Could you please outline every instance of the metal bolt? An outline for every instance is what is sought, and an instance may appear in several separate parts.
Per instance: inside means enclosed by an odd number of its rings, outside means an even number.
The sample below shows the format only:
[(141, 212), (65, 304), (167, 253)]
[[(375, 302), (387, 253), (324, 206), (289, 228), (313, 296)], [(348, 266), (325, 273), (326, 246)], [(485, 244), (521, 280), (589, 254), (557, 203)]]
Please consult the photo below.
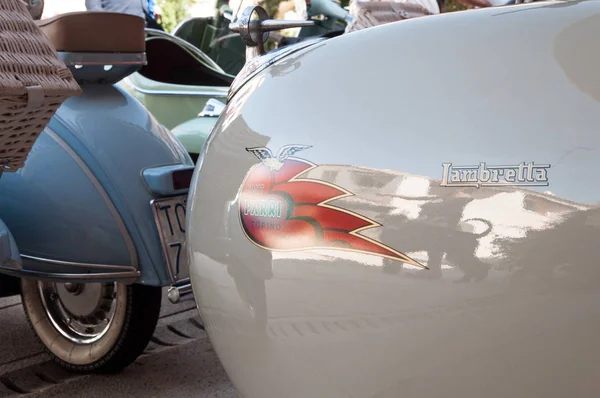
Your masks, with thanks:
[(65, 289), (70, 293), (74, 293), (77, 292), (79, 285), (74, 283), (69, 282), (64, 284)]
[(177, 288), (173, 287), (170, 287), (167, 294), (169, 301), (174, 304), (178, 303), (180, 300), (180, 293)]
[(78, 283), (74, 283), (68, 282), (64, 284), (65, 290), (70, 293), (75, 295), (79, 295), (83, 292), (84, 288), (84, 285)]

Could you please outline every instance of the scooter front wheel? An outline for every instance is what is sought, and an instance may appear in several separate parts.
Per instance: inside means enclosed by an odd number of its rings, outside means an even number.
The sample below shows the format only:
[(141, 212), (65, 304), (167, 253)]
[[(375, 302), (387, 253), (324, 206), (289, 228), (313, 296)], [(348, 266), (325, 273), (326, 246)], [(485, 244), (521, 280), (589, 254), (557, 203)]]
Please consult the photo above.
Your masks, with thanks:
[(127, 285), (116, 283), (88, 283), (84, 284), (68, 283), (54, 283), (23, 279), (21, 295), (24, 309), (32, 329), (55, 362), (70, 371), (108, 373), (118, 372), (133, 362), (145, 349), (153, 334), (159, 317), (162, 296), (160, 288), (140, 285)]

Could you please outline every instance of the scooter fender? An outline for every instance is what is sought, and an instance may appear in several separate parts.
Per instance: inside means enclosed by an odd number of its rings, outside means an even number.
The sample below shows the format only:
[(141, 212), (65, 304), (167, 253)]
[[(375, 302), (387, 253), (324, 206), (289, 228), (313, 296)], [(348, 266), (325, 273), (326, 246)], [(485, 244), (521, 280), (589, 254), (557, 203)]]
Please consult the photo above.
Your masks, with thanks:
[(150, 201), (166, 196), (187, 195), (187, 187), (175, 187), (172, 181), (162, 177), (179, 169), (193, 170), (193, 164), (185, 150), (173, 135), (156, 121), (140, 103), (122, 89), (108, 85), (86, 85), (82, 96), (68, 99), (57, 112), (32, 149), (24, 168), (15, 173), (6, 173), (0, 181), (0, 216), (7, 224), (20, 246), (24, 267), (20, 270), (2, 268), (0, 270), (23, 277), (69, 281), (107, 281), (122, 280), (156, 286), (164, 286), (174, 282), (168, 271)]

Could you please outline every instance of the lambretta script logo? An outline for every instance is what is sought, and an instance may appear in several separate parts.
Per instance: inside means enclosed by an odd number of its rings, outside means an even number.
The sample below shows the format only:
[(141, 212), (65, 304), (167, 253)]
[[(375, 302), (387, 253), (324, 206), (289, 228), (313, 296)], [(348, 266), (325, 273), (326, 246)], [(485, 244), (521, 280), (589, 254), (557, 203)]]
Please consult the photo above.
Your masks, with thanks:
[(299, 177), (318, 166), (308, 161), (290, 156), (311, 147), (304, 145), (286, 145), (274, 156), (269, 148), (263, 147), (246, 148), (262, 162), (250, 170), (242, 186), (239, 199), (239, 212), (242, 228), (247, 238), (257, 246), (272, 251), (300, 251), (320, 249), (329, 249), (358, 252), (384, 257), (414, 265), (426, 269), (426, 267), (404, 254), (375, 240), (360, 234), (359, 232), (382, 225), (356, 213), (330, 204), (332, 201), (354, 195), (345, 189), (324, 181)]
[(442, 181), (439, 186), (446, 187), (454, 186), (461, 187), (474, 187), (478, 188), (488, 186), (548, 186), (548, 170), (551, 166), (548, 164), (536, 164), (533, 162), (527, 164), (523, 162), (517, 165), (509, 165), (489, 166), (485, 162), (481, 162), (478, 166), (455, 166), (451, 163), (442, 163), (443, 169)]

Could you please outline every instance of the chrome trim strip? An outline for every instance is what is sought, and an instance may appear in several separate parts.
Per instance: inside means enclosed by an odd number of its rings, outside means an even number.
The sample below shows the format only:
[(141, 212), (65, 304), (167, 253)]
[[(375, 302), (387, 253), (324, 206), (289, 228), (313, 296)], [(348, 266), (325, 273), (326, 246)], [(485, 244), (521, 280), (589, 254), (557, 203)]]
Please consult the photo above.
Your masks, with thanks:
[(216, 44), (221, 42), (222, 41), (235, 37), (239, 37), (239, 33), (231, 33), (226, 35), (225, 35), (213, 40), (209, 45), (211, 47), (215, 46)]
[[(180, 95), (191, 96), (221, 97), (226, 98), (229, 88), (223, 85), (223, 92), (220, 96), (218, 91), (206, 91), (202, 90), (192, 91), (180, 91), (158, 90), (154, 90), (144, 89), (140, 87), (131, 81), (129, 77), (127, 77), (124, 82), (138, 92), (149, 95), (168, 96), (176, 96)], [(214, 86), (217, 87), (222, 87), (220, 86)]]
[(21, 254), (21, 257), (27, 259), (40, 262), (49, 264), (66, 266), (84, 268), (101, 269), (119, 271), (127, 271), (132, 272), (137, 271), (134, 267), (130, 266), (113, 265), (95, 264), (88, 263), (70, 262), (66, 261), (49, 259), (27, 255)]
[(109, 196), (96, 177), (85, 163), (61, 137), (49, 127), (46, 127), (45, 132), (60, 145), (71, 157), (79, 166), (83, 172), (87, 175), (90, 180), (100, 194), (116, 222), (128, 248), (130, 255), (130, 259), (132, 266), (135, 270), (139, 270), (139, 264), (135, 245), (126, 227), (124, 222)]
[(234, 78), (234, 76), (225, 72), (220, 66), (220, 65), (197, 47), (183, 39), (170, 33), (150, 28), (146, 28), (145, 30), (147, 34), (146, 41), (147, 42), (156, 38), (160, 38), (171, 41), (179, 46), (193, 56), (210, 69), (214, 70), (214, 71)]
[(22, 269), (22, 264), (15, 260), (11, 259), (1, 265), (3, 265), (7, 268), (13, 269), (19, 271), (23, 270)]
[(172, 285), (177, 286), (188, 284), (191, 283), (191, 279), (192, 278), (188, 277), (180, 280), (178, 280)]
[(72, 280), (88, 280), (105, 279), (112, 280), (135, 279), (139, 277), (140, 275), (139, 271), (120, 272), (112, 273), (73, 274), (50, 273), (25, 270), (17, 270), (3, 266), (0, 266), (0, 270), (2, 273), (18, 277), (32, 277), (49, 281)]
[[(181, 27), (182, 26), (190, 20), (194, 19), (194, 17), (188, 17), (177, 24), (172, 30), (172, 35), (178, 37), (180, 36), (176, 36), (176, 34)], [(150, 31), (152, 32), (155, 30), (153, 29)], [(148, 30), (149, 28), (145, 29)]]
[(65, 64), (70, 65), (147, 65), (147, 58), (145, 52), (139, 53), (85, 53), (63, 52), (58, 52), (58, 54)]

